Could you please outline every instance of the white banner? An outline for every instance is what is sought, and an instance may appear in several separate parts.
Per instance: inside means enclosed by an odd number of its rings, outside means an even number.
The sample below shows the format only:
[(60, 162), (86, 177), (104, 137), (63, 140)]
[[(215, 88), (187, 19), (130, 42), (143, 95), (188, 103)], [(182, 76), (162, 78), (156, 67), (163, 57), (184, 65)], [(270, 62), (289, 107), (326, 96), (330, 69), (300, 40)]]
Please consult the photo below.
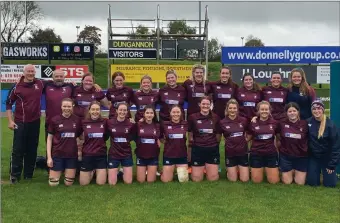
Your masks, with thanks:
[(330, 84), (330, 66), (317, 66), (317, 83), (320, 84)]
[[(23, 74), (23, 69), (25, 65), (15, 65), (1, 64), (1, 83), (16, 83), (18, 80)], [(35, 77), (37, 78), (41, 78), (41, 65), (35, 65), (36, 70), (36, 74)]]

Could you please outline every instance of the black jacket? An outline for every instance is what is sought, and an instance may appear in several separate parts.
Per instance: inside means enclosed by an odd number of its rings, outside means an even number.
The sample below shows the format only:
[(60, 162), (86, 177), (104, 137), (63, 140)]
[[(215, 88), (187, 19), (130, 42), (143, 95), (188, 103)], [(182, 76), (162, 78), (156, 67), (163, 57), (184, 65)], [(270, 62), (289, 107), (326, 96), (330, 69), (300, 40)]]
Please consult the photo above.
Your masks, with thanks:
[(335, 169), (340, 160), (340, 138), (339, 131), (333, 122), (327, 117), (326, 122), (325, 130), (323, 136), (318, 139), (318, 134), (320, 123), (313, 117), (307, 119), (309, 128), (308, 141), (308, 150), (310, 155), (316, 158), (325, 159), (328, 163), (326, 168), (333, 170)]

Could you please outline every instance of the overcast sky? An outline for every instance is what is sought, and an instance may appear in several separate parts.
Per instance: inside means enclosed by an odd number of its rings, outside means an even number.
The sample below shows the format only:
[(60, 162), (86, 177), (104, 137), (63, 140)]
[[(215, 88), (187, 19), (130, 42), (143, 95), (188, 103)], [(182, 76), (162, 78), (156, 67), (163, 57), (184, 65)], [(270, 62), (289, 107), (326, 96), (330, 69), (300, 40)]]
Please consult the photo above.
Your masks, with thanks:
[[(340, 45), (340, 2), (202, 2), (202, 18), (204, 18), (205, 5), (208, 5), (209, 27), (209, 38), (217, 37), (224, 46), (237, 46), (241, 45), (241, 36), (245, 37), (251, 34), (262, 39), (266, 46), (284, 45), (289, 46), (324, 46)], [(79, 32), (87, 25), (94, 25), (102, 29), (102, 44), (101, 48), (106, 48), (107, 44), (107, 32), (108, 4), (111, 4), (111, 12), (112, 18), (127, 19), (156, 19), (157, 13), (157, 4), (160, 4), (160, 11), (161, 19), (199, 19), (199, 4), (195, 2), (86, 2), (39, 2), (45, 17), (41, 24), (43, 28), (54, 28), (57, 34), (61, 36), (64, 42), (72, 42), (76, 41), (76, 25), (80, 26)], [(139, 22), (133, 21), (134, 28), (140, 24), (148, 26), (155, 26), (154, 22)], [(115, 26), (131, 26), (131, 22), (114, 22)], [(119, 33), (126, 33), (128, 29), (115, 29), (114, 32)], [(198, 26), (198, 23), (188, 23), (193, 26)], [(167, 22), (163, 22), (163, 26), (166, 26)]]

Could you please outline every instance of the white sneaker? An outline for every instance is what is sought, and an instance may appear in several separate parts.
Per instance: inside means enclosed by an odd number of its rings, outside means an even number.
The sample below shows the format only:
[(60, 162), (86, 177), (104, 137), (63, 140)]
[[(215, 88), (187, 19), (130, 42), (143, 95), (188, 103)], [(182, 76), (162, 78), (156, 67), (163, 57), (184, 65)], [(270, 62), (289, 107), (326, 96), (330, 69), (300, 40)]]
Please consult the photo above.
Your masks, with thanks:
[(157, 170), (156, 176), (160, 176), (161, 175)]

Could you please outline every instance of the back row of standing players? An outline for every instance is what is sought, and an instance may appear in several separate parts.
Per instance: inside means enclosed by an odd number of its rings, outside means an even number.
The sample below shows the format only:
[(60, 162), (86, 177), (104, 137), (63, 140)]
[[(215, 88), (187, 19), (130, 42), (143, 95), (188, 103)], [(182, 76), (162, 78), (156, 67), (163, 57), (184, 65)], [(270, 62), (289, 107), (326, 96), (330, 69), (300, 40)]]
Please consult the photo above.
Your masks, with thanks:
[[(170, 121), (170, 108), (174, 105), (179, 105), (182, 109), (186, 100), (188, 104), (187, 117), (198, 118), (193, 114), (201, 112), (200, 99), (208, 94), (212, 100), (212, 109), (219, 119), (225, 119), (226, 104), (230, 99), (235, 98), (239, 105), (239, 115), (249, 122), (251, 118), (257, 115), (257, 104), (264, 100), (269, 102), (272, 108), (271, 113), (273, 119), (280, 121), (286, 119), (285, 105), (289, 102), (295, 102), (300, 106), (300, 119), (306, 119), (312, 117), (311, 108), (312, 102), (315, 98), (315, 91), (307, 84), (306, 75), (302, 69), (292, 69), (288, 89), (281, 85), (282, 81), (281, 74), (277, 72), (273, 73), (270, 85), (261, 89), (250, 73), (245, 73), (242, 80), (243, 86), (239, 87), (232, 79), (232, 73), (230, 67), (222, 67), (220, 71), (220, 80), (216, 82), (208, 82), (205, 78), (205, 68), (200, 65), (195, 65), (192, 70), (192, 76), (182, 84), (177, 84), (177, 73), (173, 70), (166, 71), (166, 85), (158, 90), (152, 89), (152, 79), (146, 75), (141, 80), (140, 90), (134, 91), (129, 87), (124, 85), (124, 74), (120, 72), (115, 72), (112, 77), (113, 87), (107, 90), (106, 95), (95, 87), (94, 76), (90, 73), (83, 76), (81, 85), (75, 87), (71, 84), (64, 83), (63, 71), (56, 71), (53, 76), (54, 81), (48, 82), (34, 79), (35, 71), (33, 66), (26, 67), (24, 76), (11, 92), (7, 104), (8, 111), (15, 101), (21, 100), (21, 106), (17, 104), (14, 122), (9, 116), (9, 129), (19, 129), (17, 123), (28, 123), (32, 126), (24, 128), (33, 138), (18, 143), (16, 139), (19, 135), (13, 138), (14, 142), (11, 163), (11, 178), (16, 179), (20, 178), (22, 167), (22, 157), (26, 158), (24, 174), (24, 178), (31, 178), (34, 170), (33, 158), (36, 157), (36, 150), (39, 133), (34, 134), (37, 130), (38, 118), (40, 124), (40, 103), (37, 96), (46, 95), (46, 121), (45, 128), (47, 137), (47, 131), (53, 117), (61, 115), (61, 101), (65, 98), (72, 98), (75, 104), (74, 114), (83, 119), (91, 102), (97, 101), (110, 110), (109, 118), (115, 117), (118, 105), (124, 103), (136, 106), (135, 122), (139, 122), (144, 116), (144, 108), (148, 105), (160, 105), (160, 122)], [(32, 81), (31, 86), (34, 90), (34, 94), (27, 91), (29, 85), (23, 80), (31, 75)], [(24, 148), (31, 150), (31, 155), (25, 155)], [(191, 154), (189, 142), (188, 153), (189, 166)], [(130, 111), (127, 117), (131, 117)]]

